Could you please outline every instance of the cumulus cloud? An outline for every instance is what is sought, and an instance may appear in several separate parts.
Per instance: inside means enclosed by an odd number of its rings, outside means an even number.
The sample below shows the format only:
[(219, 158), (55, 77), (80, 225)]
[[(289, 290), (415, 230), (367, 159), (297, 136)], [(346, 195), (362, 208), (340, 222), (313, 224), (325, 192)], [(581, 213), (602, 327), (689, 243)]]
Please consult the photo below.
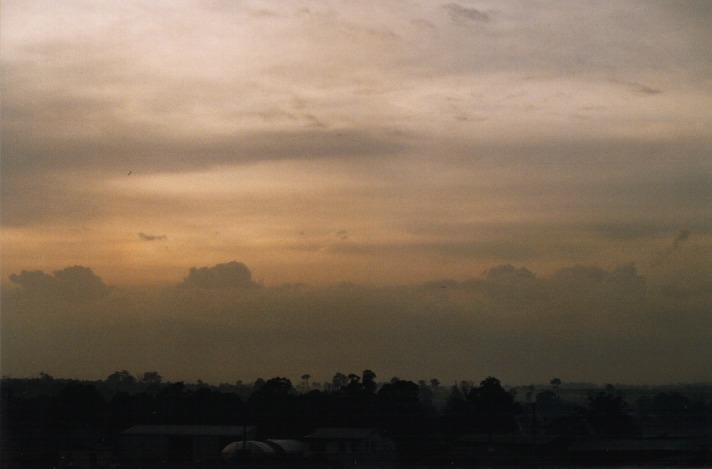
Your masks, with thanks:
[(188, 275), (180, 285), (182, 287), (189, 288), (212, 289), (226, 289), (252, 287), (258, 285), (252, 279), (252, 274), (249, 268), (243, 263), (233, 261), (228, 263), (218, 264), (212, 267), (191, 268)]
[[(3, 362), (5, 374), (31, 374), (40, 369), (67, 376), (105, 375), (116, 369), (156, 369), (171, 379), (203, 379), (217, 382), (309, 372), (326, 380), (337, 370), (371, 368), (383, 374), (415, 378), (470, 379), (492, 374), (514, 383), (539, 382), (555, 375), (566, 379), (605, 382), (663, 382), (701, 379), (709, 371), (702, 358), (711, 339), (708, 314), (710, 295), (681, 291), (674, 298), (667, 296), (662, 285), (650, 285), (632, 264), (609, 269), (592, 266), (572, 266), (542, 277), (526, 268), (509, 265), (496, 266), (479, 276), (463, 281), (447, 280), (400, 286), (378, 287), (346, 283), (323, 286), (293, 285), (257, 288), (232, 288), (253, 285), (249, 269), (242, 263), (232, 262), (190, 271), (183, 285), (194, 287), (136, 291), (119, 289), (97, 302), (65, 311), (63, 305), (3, 295)], [(24, 285), (43, 285), (49, 279), (37, 273), (22, 273), (19, 278)], [(91, 356), (78, 352), (90, 346)], [(82, 348), (73, 345), (82, 336)], [(96, 372), (98, 362), (107, 368)]]
[(39, 270), (31, 271), (23, 271), (18, 274), (10, 274), (9, 279), (20, 287), (20, 293), (27, 298), (37, 298), (58, 297), (70, 301), (79, 301), (96, 299), (106, 295), (109, 288), (104, 284), (101, 278), (93, 273), (89, 268), (81, 266), (73, 266), (60, 270), (54, 271), (51, 275)]

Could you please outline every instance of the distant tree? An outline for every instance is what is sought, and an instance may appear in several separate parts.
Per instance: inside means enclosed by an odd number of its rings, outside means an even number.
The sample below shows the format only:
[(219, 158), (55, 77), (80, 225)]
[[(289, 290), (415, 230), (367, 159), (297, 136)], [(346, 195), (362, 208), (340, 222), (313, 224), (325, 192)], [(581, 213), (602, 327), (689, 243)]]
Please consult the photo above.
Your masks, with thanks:
[(601, 391), (594, 395), (589, 395), (588, 400), (588, 407), (583, 412), (584, 416), (595, 430), (604, 437), (615, 437), (632, 436), (636, 434), (638, 430), (634, 423), (632, 416), (628, 414), (628, 406), (622, 397), (614, 392), (614, 389), (609, 389), (605, 391)]
[(362, 383), (365, 391), (370, 394), (375, 393), (377, 387), (377, 383), (375, 382), (376, 374), (369, 369), (367, 369), (362, 372)]
[(520, 409), (519, 405), (514, 400), (514, 396), (503, 388), (499, 380), (493, 377), (488, 377), (480, 383), (480, 386), (472, 389), (468, 395), (467, 399), (473, 407), (476, 427), (481, 431), (491, 435), (494, 433), (509, 433), (517, 429), (515, 415), (519, 413)]
[(551, 390), (545, 390), (536, 394), (535, 400), (537, 404), (543, 408), (553, 405), (558, 405), (560, 400), (558, 396)]
[(535, 388), (533, 384), (532, 386), (531, 384), (526, 387), (527, 390), (526, 395), (526, 401), (529, 402), (533, 399), (532, 398)]
[(473, 424), (473, 417), (472, 408), (465, 398), (457, 383), (450, 387), (451, 390), (442, 413), (441, 419), (443, 431), (452, 437), (458, 436), (470, 431)]
[(467, 396), (471, 390), (475, 387), (473, 381), (469, 380), (461, 380), (459, 384), (463, 395)]
[(265, 382), (263, 386), (261, 386), (258, 392), (264, 395), (287, 395), (293, 392), (294, 388), (291, 382), (288, 378), (282, 377), (275, 377), (277, 378), (272, 378)]
[(121, 371), (117, 371), (108, 376), (105, 381), (105, 385), (113, 392), (127, 392), (132, 390), (137, 382), (135, 377), (130, 374), (126, 369)]
[(381, 420), (382, 431), (387, 435), (393, 437), (400, 437), (419, 434), (418, 427), (421, 423), (421, 410), (419, 398), (419, 386), (410, 381), (399, 380), (394, 382), (388, 383), (382, 386), (378, 393), (378, 403)]
[(139, 383), (146, 385), (157, 385), (161, 384), (163, 379), (160, 374), (156, 371), (147, 371), (142, 374), (139, 379)]
[(348, 382), (348, 380), (347, 376), (342, 373), (338, 372), (337, 372), (332, 379), (332, 384), (335, 390), (338, 390), (345, 386)]
[(59, 394), (56, 399), (57, 416), (59, 427), (59, 431), (65, 431), (81, 429), (91, 429), (96, 432), (101, 429), (104, 420), (105, 406), (105, 401), (94, 385), (77, 382), (70, 382)]
[(433, 392), (436, 392), (437, 391), (441, 383), (440, 382), (437, 378), (432, 378), (430, 381), (431, 390), (432, 388)]
[(248, 404), (251, 414), (258, 429), (259, 438), (277, 438), (289, 436), (294, 428), (299, 427), (299, 413), (296, 404), (296, 393), (289, 378), (277, 377), (268, 380), (259, 389), (252, 393), (248, 399)]
[(431, 388), (425, 380), (418, 380), (419, 394), (419, 398), (421, 405), (426, 406), (430, 408), (432, 407), (433, 392)]

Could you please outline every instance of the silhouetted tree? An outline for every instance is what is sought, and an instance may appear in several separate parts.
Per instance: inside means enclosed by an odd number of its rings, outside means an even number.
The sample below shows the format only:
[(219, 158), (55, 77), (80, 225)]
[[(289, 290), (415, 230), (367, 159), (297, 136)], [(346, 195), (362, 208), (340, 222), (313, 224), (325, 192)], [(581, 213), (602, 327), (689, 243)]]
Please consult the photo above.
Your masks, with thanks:
[(476, 428), (481, 432), (491, 435), (494, 433), (508, 433), (514, 431), (517, 427), (515, 415), (519, 413), (520, 409), (519, 405), (514, 401), (514, 396), (503, 388), (499, 380), (493, 377), (488, 377), (480, 383), (480, 386), (472, 389), (467, 397), (468, 402), (472, 405)]
[(382, 386), (378, 393), (378, 406), (380, 418), (380, 428), (383, 433), (395, 440), (402, 458), (404, 462), (422, 461), (431, 449), (429, 436), (434, 428), (435, 416), (431, 407), (422, 405), (420, 398), (421, 387), (410, 381), (398, 380)]
[(451, 390), (441, 417), (441, 421), (443, 432), (453, 438), (471, 431), (473, 418), (472, 409), (459, 387), (456, 383), (455, 385), (451, 386)]
[(436, 392), (437, 391), (441, 383), (440, 382), (437, 378), (432, 378), (430, 381), (431, 390), (432, 388), (433, 392)]
[(94, 385), (77, 382), (71, 382), (56, 396), (56, 412), (55, 416), (57, 424), (58, 435), (67, 438), (71, 438), (80, 432), (85, 433), (90, 432), (96, 435), (102, 434), (105, 428), (107, 407), (103, 398)]
[(151, 386), (152, 385), (160, 385), (163, 379), (160, 374), (156, 371), (148, 371), (143, 373), (139, 379), (139, 383), (145, 385)]
[(278, 377), (267, 380), (264, 385), (250, 395), (248, 405), (257, 428), (259, 438), (276, 438), (292, 436), (294, 428), (299, 428), (298, 418), (299, 414), (296, 404), (296, 393), (289, 378)]
[(121, 371), (116, 371), (107, 377), (104, 383), (107, 388), (113, 393), (118, 392), (130, 392), (136, 383), (136, 378), (130, 374), (126, 369)]
[(605, 391), (601, 391), (594, 395), (589, 395), (588, 400), (588, 407), (583, 412), (585, 417), (593, 428), (600, 434), (607, 437), (614, 437), (631, 436), (637, 434), (637, 429), (632, 418), (627, 411), (628, 406), (621, 396), (619, 396), (612, 387)]
[(376, 392), (377, 387), (377, 383), (375, 382), (376, 374), (369, 369), (367, 369), (362, 372), (362, 384), (365, 392), (372, 394)]
[(309, 374), (305, 374), (301, 376), (301, 378), (303, 381), (306, 392), (307, 391), (309, 390), (309, 381), (311, 377), (311, 375)]
[(338, 390), (345, 386), (348, 382), (348, 380), (347, 376), (342, 373), (338, 372), (337, 372), (332, 379), (332, 384), (334, 388), (334, 390)]

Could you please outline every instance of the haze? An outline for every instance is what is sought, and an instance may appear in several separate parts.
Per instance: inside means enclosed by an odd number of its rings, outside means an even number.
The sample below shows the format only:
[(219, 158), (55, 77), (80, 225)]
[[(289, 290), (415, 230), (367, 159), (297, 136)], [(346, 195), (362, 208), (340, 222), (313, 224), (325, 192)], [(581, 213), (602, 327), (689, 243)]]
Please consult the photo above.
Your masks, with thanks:
[(309, 373), (319, 379), (369, 368), (386, 378), (480, 379), (490, 373), (511, 384), (551, 379), (633, 383), (708, 380), (712, 315), (712, 4), (704, 1), (375, 2), (9, 1), (1, 5), (2, 103), (2, 374), (24, 376), (43, 371), (62, 376), (103, 378), (115, 370), (158, 371), (168, 379), (232, 380)]

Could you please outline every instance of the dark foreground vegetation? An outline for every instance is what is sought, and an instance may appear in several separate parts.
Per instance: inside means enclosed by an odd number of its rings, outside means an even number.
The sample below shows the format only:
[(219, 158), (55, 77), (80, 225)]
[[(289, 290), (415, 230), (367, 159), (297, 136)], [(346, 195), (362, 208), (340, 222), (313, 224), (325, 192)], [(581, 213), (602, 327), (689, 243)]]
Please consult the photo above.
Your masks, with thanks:
[[(210, 385), (202, 383), (165, 382), (156, 371), (136, 377), (125, 371), (114, 373), (102, 381), (83, 381), (54, 378), (46, 374), (30, 379), (2, 378), (1, 467), (146, 467), (315, 466), (481, 466), (645, 464), (702, 466), (712, 464), (712, 383), (660, 387), (575, 384), (552, 379), (549, 384), (506, 388), (493, 376), (476, 383), (464, 381), (445, 387), (436, 379), (415, 382), (394, 378), (386, 382), (377, 382), (375, 373), (367, 369), (358, 375), (337, 373), (329, 384), (311, 383), (308, 374), (296, 386), (287, 378), (260, 379), (253, 383)], [(231, 442), (238, 449), (229, 454), (220, 452)]]

